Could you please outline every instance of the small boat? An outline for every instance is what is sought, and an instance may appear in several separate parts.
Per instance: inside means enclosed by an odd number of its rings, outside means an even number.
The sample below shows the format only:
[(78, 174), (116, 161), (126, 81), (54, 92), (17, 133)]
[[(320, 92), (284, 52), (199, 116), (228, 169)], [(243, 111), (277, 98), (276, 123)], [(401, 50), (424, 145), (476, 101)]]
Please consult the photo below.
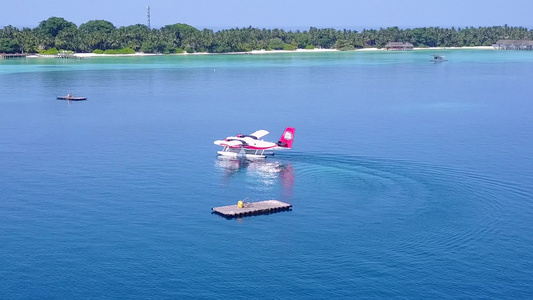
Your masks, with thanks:
[(76, 101), (87, 100), (87, 97), (77, 97), (71, 96), (70, 94), (66, 96), (57, 96), (57, 100), (63, 100)]
[(430, 62), (443, 62), (448, 60), (444, 57), (445, 56), (436, 55), (432, 55), (432, 59), (430, 59)]

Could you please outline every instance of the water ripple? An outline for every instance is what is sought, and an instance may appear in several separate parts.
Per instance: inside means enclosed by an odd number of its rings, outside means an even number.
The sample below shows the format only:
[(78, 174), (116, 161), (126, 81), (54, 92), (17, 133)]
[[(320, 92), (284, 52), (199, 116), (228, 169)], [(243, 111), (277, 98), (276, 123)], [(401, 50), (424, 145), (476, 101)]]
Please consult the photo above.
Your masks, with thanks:
[(412, 229), (411, 233), (402, 237), (393, 251), (412, 252), (412, 256), (420, 256), (431, 259), (425, 252), (454, 253), (473, 249), (479, 240), (486, 240), (508, 234), (506, 228), (511, 227), (517, 211), (532, 211), (532, 194), (530, 189), (517, 183), (504, 181), (471, 171), (424, 163), (409, 161), (322, 154), (304, 156), (292, 154), (287, 156), (294, 165), (296, 179), (324, 185), (333, 190), (348, 190), (359, 196), (355, 198), (345, 197), (336, 197), (336, 205), (342, 207), (344, 201), (356, 201), (355, 206), (359, 209), (371, 214), (376, 222), (388, 222)]

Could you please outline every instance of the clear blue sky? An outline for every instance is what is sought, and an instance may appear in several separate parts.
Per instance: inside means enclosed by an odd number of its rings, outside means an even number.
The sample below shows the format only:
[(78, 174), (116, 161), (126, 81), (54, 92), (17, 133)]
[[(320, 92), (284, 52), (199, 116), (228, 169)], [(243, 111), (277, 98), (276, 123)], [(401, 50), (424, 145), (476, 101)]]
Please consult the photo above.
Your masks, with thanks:
[(201, 29), (208, 28), (217, 30), (225, 28), (244, 27), (306, 29), (310, 26), (359, 29), (395, 26), (408, 27), (438, 26), (442, 27), (489, 26), (497, 25), (522, 26), (533, 28), (533, 0), (341, 0), (115, 0), (75, 0), (71, 1), (15, 0), (2, 0), (0, 6), (0, 28), (9, 25), (34, 28), (41, 21), (53, 16), (64, 18), (79, 25), (90, 20), (108, 20), (118, 27), (142, 23), (147, 24), (146, 6), (151, 6), (151, 21), (152, 29), (175, 23), (185, 23)]

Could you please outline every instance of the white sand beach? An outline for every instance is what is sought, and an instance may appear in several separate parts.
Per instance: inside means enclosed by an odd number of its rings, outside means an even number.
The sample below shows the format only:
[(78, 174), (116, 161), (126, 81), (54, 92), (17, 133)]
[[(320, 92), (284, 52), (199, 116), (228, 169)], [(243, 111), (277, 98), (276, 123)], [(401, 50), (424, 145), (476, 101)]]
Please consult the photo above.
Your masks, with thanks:
[[(263, 49), (264, 50), (253, 50), (250, 52), (242, 52), (245, 53), (258, 54), (281, 53), (299, 53), (320, 52), (330, 52), (341, 51), (336, 49), (308, 49), (286, 50), (271, 50), (267, 51)], [(494, 46), (475, 46), (473, 47), (435, 47), (415, 48), (412, 50), (462, 50), (466, 49), (479, 50), (494, 50)], [(375, 51), (388, 51), (383, 48), (363, 48), (361, 49), (350, 50), (353, 51), (358, 52)]]
[[(331, 52), (336, 52), (341, 50), (333, 49), (319, 49), (314, 49), (281, 50), (253, 50), (249, 52), (243, 52), (221, 53), (219, 54), (260, 54), (295, 53), (308, 53)], [(159, 56), (165, 54), (147, 53), (138, 52), (133, 54), (106, 54), (84, 53), (77, 53), (73, 54), (74, 57), (81, 58), (106, 57), (130, 57), (153, 56)], [(478, 50), (495, 50), (494, 46), (475, 46), (473, 47), (436, 47), (416, 48), (412, 49), (415, 51), (424, 50), (463, 50), (467, 49)], [(360, 49), (350, 50), (356, 52), (381, 51), (388, 51), (383, 48), (364, 48)], [(170, 54), (173, 55), (216, 55), (220, 53), (213, 53), (201, 52), (199, 53), (182, 53)], [(49, 55), (40, 55), (39, 54), (26, 56), (29, 58), (43, 58), (56, 57)]]
[(316, 48), (314, 49), (307, 49), (287, 50), (270, 50), (268, 51), (264, 49), (260, 50), (253, 50), (246, 53), (256, 54), (260, 54), (279, 53), (302, 53), (321, 52), (331, 52), (340, 51), (336, 49), (320, 49)]

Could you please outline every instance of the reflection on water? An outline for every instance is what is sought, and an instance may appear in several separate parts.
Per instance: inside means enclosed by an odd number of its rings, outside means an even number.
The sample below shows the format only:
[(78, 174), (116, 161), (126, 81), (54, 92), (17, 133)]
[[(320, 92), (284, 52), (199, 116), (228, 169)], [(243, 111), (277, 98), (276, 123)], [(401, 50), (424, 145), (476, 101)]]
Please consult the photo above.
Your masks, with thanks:
[(222, 171), (224, 175), (223, 178), (225, 184), (228, 184), (231, 179), (239, 174), (243, 173), (247, 176), (256, 178), (259, 183), (266, 186), (272, 186), (281, 183), (283, 194), (282, 193), (283, 198), (291, 198), (294, 182), (294, 170), (290, 162), (286, 162), (267, 160), (252, 160), (228, 158), (219, 156), (215, 162), (216, 168)]
[(293, 193), (292, 195), (293, 189), (295, 176), (294, 175), (294, 170), (292, 166), (293, 165), (289, 163), (281, 170), (280, 174), (281, 178), (281, 182), (283, 187), (282, 192), (283, 190), (283, 199), (288, 199), (292, 198)]
[(244, 159), (233, 159), (227, 158), (220, 156), (218, 156), (216, 161), (215, 162), (215, 166), (225, 171), (225, 173), (226, 177), (230, 177), (232, 175), (237, 173), (242, 170), (243, 170), (248, 166), (249, 162), (248, 160)]

